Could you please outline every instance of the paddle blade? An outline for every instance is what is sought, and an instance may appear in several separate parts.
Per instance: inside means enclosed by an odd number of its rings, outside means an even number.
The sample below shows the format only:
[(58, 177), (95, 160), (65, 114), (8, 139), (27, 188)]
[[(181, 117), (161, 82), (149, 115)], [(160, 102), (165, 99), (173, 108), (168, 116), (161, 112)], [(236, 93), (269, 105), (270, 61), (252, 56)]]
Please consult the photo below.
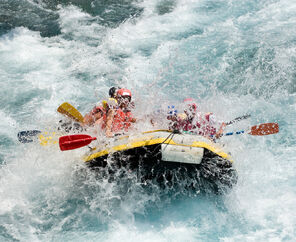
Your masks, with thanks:
[(96, 137), (92, 137), (88, 135), (80, 134), (78, 135), (73, 135), (63, 136), (59, 138), (59, 144), (61, 151), (70, 150), (76, 149), (87, 145), (91, 143), (94, 140), (96, 140)]
[(42, 132), (38, 130), (29, 130), (27, 131), (22, 131), (17, 134), (18, 140), (22, 143), (28, 143), (33, 142), (35, 137)]
[(65, 102), (58, 107), (57, 111), (60, 113), (65, 115), (74, 120), (78, 122), (83, 123), (84, 118), (83, 117), (79, 111), (74, 107), (70, 104), (66, 102)]
[(249, 134), (254, 135), (258, 135), (260, 136), (274, 134), (279, 132), (279, 127), (278, 123), (266, 123), (262, 124), (254, 126), (251, 127), (251, 132), (250, 130)]

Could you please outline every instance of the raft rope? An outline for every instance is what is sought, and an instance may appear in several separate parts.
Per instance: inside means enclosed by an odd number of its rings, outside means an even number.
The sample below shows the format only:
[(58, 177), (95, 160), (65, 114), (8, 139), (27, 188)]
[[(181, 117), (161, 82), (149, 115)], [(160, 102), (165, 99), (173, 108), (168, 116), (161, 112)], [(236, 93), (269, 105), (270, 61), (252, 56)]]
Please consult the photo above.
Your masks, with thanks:
[[(155, 153), (156, 150), (169, 139), (170, 139), (172, 140), (175, 134), (179, 134), (182, 133), (178, 130), (173, 130), (163, 142), (157, 145), (155, 149), (153, 150), (152, 154), (155, 154), (152, 156), (156, 156), (157, 153)], [(168, 142), (167, 144), (164, 148), (163, 150), (165, 150), (169, 144)]]

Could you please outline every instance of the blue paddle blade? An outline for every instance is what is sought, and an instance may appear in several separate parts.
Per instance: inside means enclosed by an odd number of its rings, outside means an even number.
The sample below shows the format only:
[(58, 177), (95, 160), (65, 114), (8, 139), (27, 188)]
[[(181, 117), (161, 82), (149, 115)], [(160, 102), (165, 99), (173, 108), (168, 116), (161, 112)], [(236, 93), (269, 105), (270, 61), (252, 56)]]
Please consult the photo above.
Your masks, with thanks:
[(28, 131), (22, 131), (17, 134), (18, 140), (22, 143), (29, 143), (34, 141), (34, 137), (35, 137), (42, 132), (38, 130), (30, 130)]

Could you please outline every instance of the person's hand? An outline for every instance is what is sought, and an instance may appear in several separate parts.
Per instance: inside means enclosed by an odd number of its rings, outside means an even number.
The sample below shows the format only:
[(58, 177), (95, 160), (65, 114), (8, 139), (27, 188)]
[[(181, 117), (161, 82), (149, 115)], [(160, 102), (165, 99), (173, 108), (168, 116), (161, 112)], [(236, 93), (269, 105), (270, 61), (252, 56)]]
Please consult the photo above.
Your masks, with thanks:
[(106, 133), (106, 137), (110, 138), (113, 137), (113, 133), (111, 131), (107, 130), (106, 131), (105, 135)]
[(222, 133), (216, 133), (215, 138), (218, 139), (222, 136)]
[(103, 117), (99, 118), (101, 119), (95, 120), (97, 121), (93, 124), (96, 126), (100, 126), (99, 127), (101, 126), (103, 121)]
[(223, 122), (220, 127), (219, 131), (216, 133), (215, 138), (218, 139), (223, 135), (224, 128), (226, 127), (226, 123)]
[(87, 126), (91, 124), (93, 120), (92, 119), (91, 115), (90, 114), (86, 114), (84, 117), (83, 122), (80, 124), (83, 126)]

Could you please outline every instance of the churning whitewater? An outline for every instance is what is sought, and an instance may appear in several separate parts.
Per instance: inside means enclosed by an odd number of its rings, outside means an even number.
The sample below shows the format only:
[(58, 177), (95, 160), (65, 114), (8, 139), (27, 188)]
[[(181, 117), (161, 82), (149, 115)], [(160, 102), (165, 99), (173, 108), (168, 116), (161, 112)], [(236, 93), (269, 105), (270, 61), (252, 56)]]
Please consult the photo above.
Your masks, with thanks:
[[(295, 241), (296, 235), (296, 71), (296, 3), (289, 0), (236, 1), (230, 0), (135, 0), (115, 1), (85, 0), (0, 0), (0, 190), (0, 241), (276, 241)], [(94, 172), (85, 165), (83, 158), (89, 147), (62, 152), (57, 144), (41, 146), (38, 140), (27, 144), (19, 143), (17, 135), (20, 131), (37, 130), (50, 133), (56, 131), (59, 121), (66, 118), (56, 111), (62, 103), (69, 102), (84, 115), (97, 103), (108, 97), (108, 89), (113, 86), (126, 87), (132, 91), (135, 106), (134, 115), (143, 121), (135, 125), (135, 129), (141, 132), (153, 129), (146, 114), (158, 115), (156, 111), (172, 105), (178, 106), (186, 97), (195, 99), (200, 110), (204, 112), (213, 112), (218, 119), (226, 122), (243, 115), (250, 114), (249, 118), (228, 126), (224, 132), (248, 130), (251, 126), (264, 123), (279, 123), (279, 133), (263, 136), (254, 136), (246, 134), (223, 136), (218, 143), (231, 154), (238, 177), (237, 182), (229, 191), (221, 194), (200, 191), (188, 192), (180, 184), (179, 189), (142, 184), (134, 173), (124, 169), (113, 175)]]

